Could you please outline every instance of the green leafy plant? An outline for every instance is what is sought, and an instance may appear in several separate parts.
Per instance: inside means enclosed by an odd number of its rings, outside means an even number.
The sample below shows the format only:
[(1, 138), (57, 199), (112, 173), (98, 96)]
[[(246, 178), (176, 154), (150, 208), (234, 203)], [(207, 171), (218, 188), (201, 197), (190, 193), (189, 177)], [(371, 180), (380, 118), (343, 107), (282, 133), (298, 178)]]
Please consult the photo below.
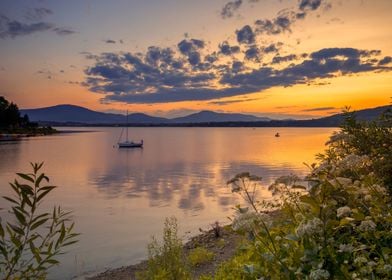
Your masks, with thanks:
[(178, 237), (178, 230), (177, 221), (175, 217), (166, 218), (163, 233), (163, 241), (161, 245), (154, 237), (152, 241), (148, 246), (148, 265), (147, 270), (137, 275), (137, 279), (152, 279), (156, 280), (165, 279), (182, 280), (191, 278), (187, 262), (183, 252), (182, 242)]
[(77, 242), (76, 238), (78, 234), (73, 231), (74, 223), (71, 221), (70, 212), (65, 212), (59, 207), (54, 207), (52, 212), (44, 212), (40, 211), (40, 205), (50, 192), (57, 187), (43, 184), (48, 183), (49, 179), (45, 174), (40, 172), (43, 163), (37, 164), (31, 164), (34, 173), (17, 173), (18, 178), (10, 185), (15, 195), (2, 197), (11, 204), (10, 214), (12, 218), (8, 221), (0, 221), (0, 275), (2, 279), (41, 279), (45, 278), (49, 268), (59, 263), (56, 257), (64, 252), (65, 247)]
[(197, 266), (212, 261), (214, 257), (214, 253), (210, 251), (203, 247), (196, 247), (189, 252), (188, 257), (189, 263), (193, 266)]

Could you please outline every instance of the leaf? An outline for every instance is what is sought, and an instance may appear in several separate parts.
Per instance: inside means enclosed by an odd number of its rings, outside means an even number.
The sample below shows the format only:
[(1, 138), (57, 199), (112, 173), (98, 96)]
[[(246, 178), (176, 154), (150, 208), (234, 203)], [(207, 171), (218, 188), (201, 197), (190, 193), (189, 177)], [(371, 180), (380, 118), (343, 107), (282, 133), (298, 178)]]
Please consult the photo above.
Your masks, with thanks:
[(49, 189), (39, 194), (37, 198), (37, 202), (38, 202), (46, 196), (51, 190), (52, 189)]
[(16, 173), (17, 175), (24, 179), (33, 183), (34, 183), (34, 179), (29, 176), (29, 175), (22, 173)]
[(3, 196), (3, 198), (11, 202), (11, 203), (18, 204), (20, 203), (15, 200), (9, 197), (5, 196)]
[(49, 180), (47, 176), (46, 177), (44, 173), (43, 173), (36, 179), (35, 184), (35, 185), (38, 189), (38, 187), (43, 179), (44, 179), (48, 182)]
[(24, 184), (20, 185), (22, 184), (17, 184), (17, 188), (18, 186), (19, 188), (22, 192), (26, 192), (25, 193), (30, 195), (34, 195), (33, 188), (31, 186)]
[(20, 191), (18, 187), (16, 187), (16, 184), (14, 184), (18, 181), (15, 180), (15, 183), (13, 183), (9, 183), (12, 188), (18, 195), (19, 196), (20, 195)]
[(287, 234), (285, 237), (285, 239), (298, 242), (300, 239), (297, 235), (291, 234)]
[(41, 218), (49, 216), (49, 213), (43, 213), (45, 214), (41, 214), (32, 219), (32, 221), (30, 222), (35, 223), (38, 219), (42, 219)]
[(8, 222), (9, 227), (16, 233), (21, 234), (19, 235), (24, 235), (24, 231), (19, 227), (11, 224), (9, 223)]
[(351, 224), (352, 221), (354, 221), (354, 219), (347, 217), (342, 219), (341, 218), (339, 225), (340, 226), (344, 226), (348, 224)]
[(4, 229), (0, 218), (0, 237), (4, 238), (4, 233), (5, 235)]
[(11, 241), (15, 246), (17, 248), (21, 247), (22, 243), (21, 242), (18, 238), (14, 237), (16, 236), (14, 235), (11, 236)]
[(39, 263), (43, 260), (42, 259), (39, 253), (39, 249), (35, 247), (34, 243), (32, 241), (30, 242), (29, 243), (31, 252), (32, 252), (38, 264)]
[(44, 218), (46, 219), (39, 220), (36, 222), (31, 226), (31, 230), (33, 230), (37, 228), (41, 225), (45, 223), (45, 222), (49, 220), (49, 218)]
[(59, 264), (59, 261), (58, 261), (54, 259), (50, 259), (46, 261), (48, 263), (53, 265), (58, 264)]
[(21, 225), (25, 226), (26, 224), (26, 220), (23, 214), (24, 213), (22, 213), (15, 207), (12, 208), (15, 215), (17, 219), (20, 223)]
[(75, 241), (70, 241), (65, 243), (62, 245), (63, 247), (68, 246), (74, 244), (78, 242), (78, 240), (73, 240)]
[(51, 190), (55, 188), (57, 188), (57, 186), (46, 186), (42, 187), (38, 190), (40, 191)]

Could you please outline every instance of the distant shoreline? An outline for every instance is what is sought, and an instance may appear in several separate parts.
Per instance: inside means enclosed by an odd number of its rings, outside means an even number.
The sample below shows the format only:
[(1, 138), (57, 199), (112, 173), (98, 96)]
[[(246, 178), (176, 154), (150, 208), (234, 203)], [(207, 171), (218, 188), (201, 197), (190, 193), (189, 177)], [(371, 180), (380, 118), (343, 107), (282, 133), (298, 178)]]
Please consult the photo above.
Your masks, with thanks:
[(219, 122), (197, 123), (177, 123), (179, 124), (167, 123), (158, 124), (150, 123), (129, 123), (128, 125), (122, 124), (109, 124), (99, 123), (95, 124), (85, 123), (55, 123), (57, 122), (44, 123), (47, 125), (49, 124), (54, 127), (127, 127), (125, 126), (132, 127), (248, 127), (252, 128), (261, 127), (302, 127), (306, 128), (329, 127), (333, 128), (335, 127), (339, 127), (339, 124), (335, 123), (328, 124), (315, 122), (315, 120), (306, 120), (302, 121), (282, 121), (260, 122)]
[(8, 128), (6, 129), (0, 129), (0, 142), (9, 141), (16, 141), (24, 138), (42, 136), (51, 135), (59, 133), (59, 131), (49, 126), (45, 126), (47, 127), (29, 128), (18, 128), (12, 129)]

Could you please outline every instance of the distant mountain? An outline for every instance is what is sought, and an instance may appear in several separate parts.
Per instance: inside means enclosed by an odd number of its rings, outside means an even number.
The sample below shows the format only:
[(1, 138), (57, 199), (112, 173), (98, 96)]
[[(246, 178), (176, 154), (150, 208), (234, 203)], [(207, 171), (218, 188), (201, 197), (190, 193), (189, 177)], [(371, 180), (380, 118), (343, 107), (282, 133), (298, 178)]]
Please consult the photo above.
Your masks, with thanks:
[(222, 122), (246, 122), (267, 121), (271, 120), (268, 118), (262, 117), (258, 117), (251, 115), (240, 114), (230, 113), (218, 113), (211, 111), (202, 111), (197, 113), (196, 113), (183, 117), (175, 118), (170, 120), (170, 123), (199, 123)]
[[(34, 109), (27, 109), (21, 110), (22, 115), (27, 114), (31, 121), (46, 123), (69, 123), (92, 124), (118, 124), (125, 123), (126, 119), (124, 115), (98, 112), (74, 105), (56, 105), (56, 106)], [(262, 118), (251, 115), (240, 114), (218, 113), (210, 111), (201, 111), (201, 112), (178, 118), (170, 119), (155, 117), (140, 113), (129, 114), (128, 119), (128, 123), (133, 124), (163, 124), (198, 123), (229, 122), (244, 122), (267, 121), (271, 120), (268, 118)]]
[[(187, 116), (171, 119), (155, 117), (140, 113), (129, 114), (128, 119), (128, 124), (144, 126), (146, 125), (159, 126), (242, 126), (275, 127), (296, 127), (334, 127), (338, 126), (344, 121), (344, 114), (338, 114), (317, 119), (305, 120), (272, 120), (268, 118), (258, 117), (252, 115), (225, 113), (218, 113), (211, 111), (202, 111)], [(126, 118), (124, 115), (98, 112), (87, 109), (79, 106), (69, 105), (58, 105), (51, 107), (20, 110), (22, 115), (27, 114), (31, 121), (52, 125), (109, 125), (122, 124), (126, 122)], [(389, 105), (380, 107), (356, 111), (357, 120), (368, 121), (376, 119), (383, 112), (392, 106)]]
[[(35, 109), (29, 109), (21, 110), (21, 115), (28, 114), (30, 121), (49, 123), (71, 123), (94, 124), (116, 124), (125, 123), (126, 119), (125, 115), (99, 112), (87, 109), (83, 107), (72, 105), (59, 105), (55, 106)], [(162, 123), (167, 121), (167, 119), (155, 117), (140, 113), (134, 113), (128, 115), (128, 122), (137, 124), (150, 123)]]
[[(386, 105), (388, 106), (384, 106), (373, 108), (360, 110), (355, 112), (356, 119), (360, 121), (371, 121), (376, 119), (377, 118), (384, 112), (388, 109), (392, 109), (392, 105)], [(344, 114), (337, 114), (332, 116), (324, 117), (317, 120), (319, 120), (328, 123), (341, 123), (344, 119)]]
[[(345, 117), (343, 113), (339, 113), (341, 114), (337, 114), (330, 116), (316, 119), (304, 120), (274, 120), (268, 123), (268, 125), (261, 125), (259, 126), (282, 127), (337, 127), (341, 125), (344, 121)], [(362, 121), (372, 121), (376, 119), (384, 112), (388, 109), (392, 109), (391, 105), (384, 106), (373, 108), (355, 111), (355, 115), (357, 120)]]

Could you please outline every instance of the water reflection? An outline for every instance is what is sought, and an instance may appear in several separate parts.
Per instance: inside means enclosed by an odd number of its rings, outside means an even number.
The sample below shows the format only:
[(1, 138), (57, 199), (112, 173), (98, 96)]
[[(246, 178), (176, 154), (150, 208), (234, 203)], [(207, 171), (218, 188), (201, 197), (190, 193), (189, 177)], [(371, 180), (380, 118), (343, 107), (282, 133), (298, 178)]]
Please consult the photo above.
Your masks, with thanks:
[(231, 194), (228, 194), (228, 190), (225, 182), (239, 172), (248, 171), (253, 174), (257, 174), (263, 177), (263, 185), (267, 186), (276, 178), (282, 175), (287, 175), (293, 173), (302, 174), (304, 170), (297, 167), (286, 164), (276, 166), (261, 162), (245, 162), (217, 163), (213, 164), (196, 162), (190, 163), (183, 161), (167, 164), (158, 169), (151, 170), (140, 164), (140, 161), (134, 161), (134, 158), (139, 156), (130, 152), (125, 154), (126, 158), (121, 161), (113, 162), (106, 168), (105, 173), (98, 174), (92, 173), (89, 179), (90, 183), (94, 186), (109, 199), (114, 199), (120, 197), (126, 197), (130, 199), (148, 198), (150, 207), (157, 207), (172, 204), (173, 200), (177, 202), (177, 207), (181, 209), (188, 210), (199, 211), (205, 208), (203, 198), (215, 198), (218, 204), (224, 208), (234, 204), (235, 200)]
[(9, 164), (10, 162), (19, 161), (21, 149), (21, 142), (23, 141), (9, 141), (5, 142), (0, 142), (0, 173), (4, 172)]
[(144, 138), (145, 145), (144, 149), (132, 150), (120, 150), (112, 146), (117, 142), (119, 131), (115, 128), (93, 128), (91, 133), (75, 133), (33, 138), (17, 143), (0, 145), (0, 195), (6, 195), (9, 189), (7, 182), (12, 181), (16, 172), (30, 172), (29, 162), (45, 162), (44, 171), (51, 179), (51, 184), (59, 186), (52, 194), (48, 203), (42, 205), (44, 211), (52, 209), (53, 204), (60, 205), (66, 210), (73, 210), (77, 230), (82, 233), (77, 248), (72, 248), (71, 253), (61, 257), (61, 266), (52, 271), (49, 278), (56, 279), (69, 279), (79, 272), (102, 270), (108, 266), (115, 267), (129, 264), (146, 257), (145, 246), (152, 234), (161, 234), (163, 219), (168, 216), (176, 215), (183, 230), (197, 232), (199, 227), (204, 228), (216, 220), (224, 223), (232, 213), (232, 207), (241, 201), (226, 186), (226, 181), (239, 172), (248, 171), (263, 177), (263, 185), (267, 187), (276, 177), (291, 173), (302, 174), (307, 171), (302, 162), (312, 162), (316, 153), (320, 152), (333, 129), (323, 129), (279, 128), (281, 137), (275, 138), (276, 128), (260, 128), (254, 130), (247, 128), (131, 128), (132, 138)]

